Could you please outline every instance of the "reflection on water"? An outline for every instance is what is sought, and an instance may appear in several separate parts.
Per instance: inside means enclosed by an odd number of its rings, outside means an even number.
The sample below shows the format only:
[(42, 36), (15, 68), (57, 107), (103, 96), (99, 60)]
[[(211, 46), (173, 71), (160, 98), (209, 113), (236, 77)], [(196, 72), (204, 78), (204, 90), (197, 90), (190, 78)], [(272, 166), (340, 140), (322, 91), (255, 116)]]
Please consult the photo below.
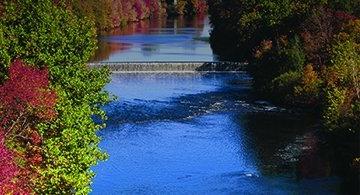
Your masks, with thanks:
[(208, 17), (202, 16), (198, 16), (192, 19), (188, 19), (181, 17), (173, 19), (159, 19), (147, 20), (130, 24), (122, 29), (116, 29), (110, 32), (105, 33), (99, 37), (99, 42), (98, 49), (92, 60), (94, 62), (108, 62), (131, 61), (213, 61), (214, 59), (209, 43), (195, 39), (193, 38), (205, 37), (209, 37), (209, 30), (210, 30)]
[(102, 138), (101, 147), (110, 154), (110, 159), (93, 168), (97, 175), (92, 186), (93, 194), (139, 193), (144, 194), (200, 194), (215, 193), (258, 194), (335, 194), (341, 179), (331, 176), (331, 168), (327, 159), (318, 154), (318, 138), (313, 129), (314, 122), (301, 115), (290, 115), (285, 112), (271, 112), (249, 99), (250, 79), (247, 74), (193, 74), (114, 74), (107, 90), (120, 97), (105, 108), (109, 118), (107, 128), (99, 132)]

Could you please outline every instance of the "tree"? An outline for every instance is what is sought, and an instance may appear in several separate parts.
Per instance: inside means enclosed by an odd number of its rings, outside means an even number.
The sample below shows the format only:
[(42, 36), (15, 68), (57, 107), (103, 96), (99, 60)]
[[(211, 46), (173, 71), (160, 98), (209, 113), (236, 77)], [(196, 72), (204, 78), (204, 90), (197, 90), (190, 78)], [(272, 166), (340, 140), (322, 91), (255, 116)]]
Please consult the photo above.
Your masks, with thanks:
[[(56, 109), (57, 117), (50, 123), (37, 124), (36, 128), (43, 139), (42, 147), (43, 155), (43, 161), (39, 171), (39, 179), (35, 181), (35, 192), (41, 194), (75, 193), (84, 194), (90, 191), (90, 184), (93, 174), (90, 168), (100, 160), (106, 159), (106, 155), (102, 152), (98, 146), (100, 139), (95, 132), (105, 125), (95, 123), (92, 117), (97, 115), (104, 119), (105, 115), (101, 109), (102, 105), (108, 102), (108, 94), (102, 89), (109, 80), (109, 71), (105, 69), (91, 69), (86, 64), (96, 47), (96, 31), (92, 22), (83, 18), (79, 18), (70, 12), (56, 5), (50, 0), (6, 0), (1, 24), (5, 29), (3, 35), (4, 39), (9, 41), (10, 47), (4, 48), (10, 59), (21, 58), (41, 69), (47, 67), (49, 71), (50, 88), (56, 91), (57, 97)], [(8, 65), (1, 64), (2, 68)]]

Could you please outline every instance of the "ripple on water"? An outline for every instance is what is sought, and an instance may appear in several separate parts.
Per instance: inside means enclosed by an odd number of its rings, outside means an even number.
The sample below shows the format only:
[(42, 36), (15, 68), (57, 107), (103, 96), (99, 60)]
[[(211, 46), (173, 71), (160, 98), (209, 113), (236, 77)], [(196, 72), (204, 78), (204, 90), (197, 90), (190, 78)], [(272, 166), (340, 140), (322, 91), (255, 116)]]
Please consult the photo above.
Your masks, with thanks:
[[(305, 133), (309, 125), (298, 117), (285, 117), (286, 113), (280, 114), (260, 108), (265, 106), (248, 99), (249, 88), (245, 81), (248, 77), (244, 74), (187, 74), (183, 75), (173, 74), (143, 74), (135, 75), (128, 74), (124, 75), (113, 75), (113, 81), (107, 88), (115, 94), (120, 94), (120, 98), (106, 107), (109, 119), (107, 128), (99, 132), (102, 138), (101, 147), (110, 154), (110, 159), (93, 168), (97, 175), (92, 186), (94, 194), (117, 194), (121, 193), (160, 194), (174, 193), (179, 194), (197, 193), (202, 194), (214, 193), (257, 194), (306, 194), (311, 192), (331, 194), (335, 192), (338, 185), (338, 179), (326, 176), (310, 179), (297, 180), (293, 174), (296, 163), (301, 161), (300, 155), (307, 147), (313, 143), (310, 135)], [(277, 165), (290, 164), (286, 169), (282, 170), (285, 174), (277, 174)], [(274, 167), (273, 172), (268, 171), (265, 167)], [(311, 155), (304, 159), (313, 159)]]

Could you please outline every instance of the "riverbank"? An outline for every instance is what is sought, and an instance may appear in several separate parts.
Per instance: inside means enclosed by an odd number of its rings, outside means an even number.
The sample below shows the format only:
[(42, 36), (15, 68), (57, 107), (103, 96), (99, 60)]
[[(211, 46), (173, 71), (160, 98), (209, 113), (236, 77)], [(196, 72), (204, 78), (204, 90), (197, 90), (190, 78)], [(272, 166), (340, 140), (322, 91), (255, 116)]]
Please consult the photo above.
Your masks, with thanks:
[[(336, 146), (346, 145), (345, 143), (351, 142), (352, 147), (346, 147), (348, 156), (344, 160), (342, 169), (349, 173), (359, 166), (359, 159), (360, 153), (359, 148), (353, 146), (359, 146), (360, 116), (360, 44), (359, 40), (360, 18), (359, 2), (351, 1), (345, 1), (340, 3), (336, 1), (330, 1), (319, 3), (315, 2), (281, 1), (275, 5), (272, 1), (256, 2), (244, 1), (244, 4), (234, 1), (210, 0), (209, 5), (210, 19), (213, 29), (210, 40), (214, 52), (219, 55), (221, 60), (240, 60), (249, 62), (249, 70), (254, 79), (253, 85), (255, 94), (259, 97), (267, 99), (277, 105), (288, 107), (311, 109), (317, 114), (317, 120), (321, 124), (320, 128), (329, 135), (329, 142), (333, 141), (333, 137), (342, 136), (341, 142), (335, 142)], [(358, 178), (352, 176), (353, 183), (358, 182)], [(351, 189), (359, 190), (357, 185), (353, 185)], [(329, 148), (329, 152), (338, 151), (334, 148)]]

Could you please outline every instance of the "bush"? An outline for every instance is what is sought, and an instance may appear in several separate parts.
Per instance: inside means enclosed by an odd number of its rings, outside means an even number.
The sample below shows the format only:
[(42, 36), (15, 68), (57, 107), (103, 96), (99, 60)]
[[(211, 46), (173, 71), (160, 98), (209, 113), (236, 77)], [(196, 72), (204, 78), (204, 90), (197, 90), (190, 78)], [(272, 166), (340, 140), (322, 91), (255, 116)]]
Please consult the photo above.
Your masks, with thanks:
[(104, 112), (99, 108), (108, 101), (108, 94), (102, 89), (109, 80), (109, 71), (105, 69), (90, 69), (86, 64), (95, 49), (96, 41), (96, 31), (92, 22), (82, 18), (78, 18), (68, 11), (64, 10), (59, 6), (55, 6), (51, 0), (41, 0), (35, 2), (31, 0), (10, 0), (5, 2), (4, 15), (1, 19), (1, 23), (5, 28), (4, 37), (12, 47), (8, 47), (6, 51), (12, 59), (19, 57), (39, 68), (48, 67), (51, 90), (55, 89), (57, 96), (56, 106), (57, 118), (50, 123), (43, 123), (36, 126), (43, 140), (41, 145), (43, 154), (42, 165), (39, 169), (39, 179), (35, 181), (35, 192), (41, 194), (66, 194), (75, 193), (84, 194), (90, 191), (90, 183), (94, 173), (89, 168), (97, 163), (99, 159), (103, 160), (107, 156), (98, 148), (99, 138), (96, 133), (104, 124), (95, 124), (91, 117), (98, 114), (104, 119)]
[(269, 87), (269, 94), (271, 94), (271, 99), (275, 102), (286, 105), (291, 106), (311, 107), (313, 108), (319, 105), (321, 90), (322, 82), (310, 63), (304, 67), (304, 70), (293, 71), (289, 71), (280, 75), (271, 81), (271, 85)]
[[(257, 91), (263, 94), (271, 94), (273, 90), (278, 91), (279, 95), (285, 93), (284, 89), (280, 86), (278, 86), (282, 89), (275, 90), (277, 82), (284, 82), (288, 79), (293, 80), (288, 77), (295, 76), (295, 73), (301, 73), (303, 66), (305, 63), (305, 55), (299, 38), (295, 37), (289, 40), (285, 35), (278, 40), (273, 41), (267, 40), (263, 41), (258, 48), (255, 53), (256, 59), (250, 65), (250, 71), (254, 78), (254, 86)], [(273, 82), (275, 78), (276, 80), (277, 81)], [(293, 85), (290, 82), (289, 85)], [(276, 78), (280, 77), (278, 80)]]
[(295, 97), (294, 93), (295, 87), (299, 85), (301, 80), (302, 75), (301, 72), (291, 71), (282, 74), (271, 81), (271, 86), (269, 87), (271, 91), (269, 94), (272, 94), (270, 98), (275, 102), (280, 103), (282, 102), (283, 104), (288, 105), (294, 105), (295, 101)]
[(302, 76), (301, 76), (299, 85), (295, 86), (294, 90), (295, 102), (300, 105), (304, 105), (305, 106), (314, 108), (320, 104), (321, 90), (322, 82), (318, 75), (314, 70), (313, 65), (309, 64), (304, 67), (304, 70)]
[(359, 131), (360, 124), (359, 116), (360, 88), (360, 20), (354, 20), (356, 21), (351, 21), (337, 37), (332, 49), (331, 62), (332, 62), (330, 66), (326, 71), (326, 77), (325, 77), (327, 85), (326, 90), (326, 94), (324, 106), (324, 112), (323, 116), (326, 127), (331, 130), (337, 130), (342, 129), (352, 131)]
[[(28, 194), (34, 186), (31, 181), (35, 179), (38, 174), (37, 170), (42, 162), (42, 152), (40, 148), (42, 139), (35, 127), (39, 122), (48, 122), (52, 120), (56, 117), (55, 107), (56, 99), (56, 95), (54, 91), (49, 89), (48, 73), (46, 69), (41, 70), (27, 66), (19, 60), (17, 60), (11, 64), (9, 72), (9, 77), (0, 88), (0, 147), (4, 147), (3, 150), (5, 152), (3, 162), (8, 164), (9, 174), (2, 185), (0, 183), (0, 192), (4, 191), (7, 193), (24, 193)], [(11, 148), (5, 148), (5, 143)], [(10, 191), (15, 190), (15, 192)]]
[(24, 180), (26, 179), (18, 176), (20, 176), (20, 168), (16, 165), (15, 160), (15, 156), (13, 152), (8, 149), (5, 145), (5, 137), (3, 132), (0, 132), (0, 194), (30, 194), (31, 190), (27, 187), (28, 181)]

